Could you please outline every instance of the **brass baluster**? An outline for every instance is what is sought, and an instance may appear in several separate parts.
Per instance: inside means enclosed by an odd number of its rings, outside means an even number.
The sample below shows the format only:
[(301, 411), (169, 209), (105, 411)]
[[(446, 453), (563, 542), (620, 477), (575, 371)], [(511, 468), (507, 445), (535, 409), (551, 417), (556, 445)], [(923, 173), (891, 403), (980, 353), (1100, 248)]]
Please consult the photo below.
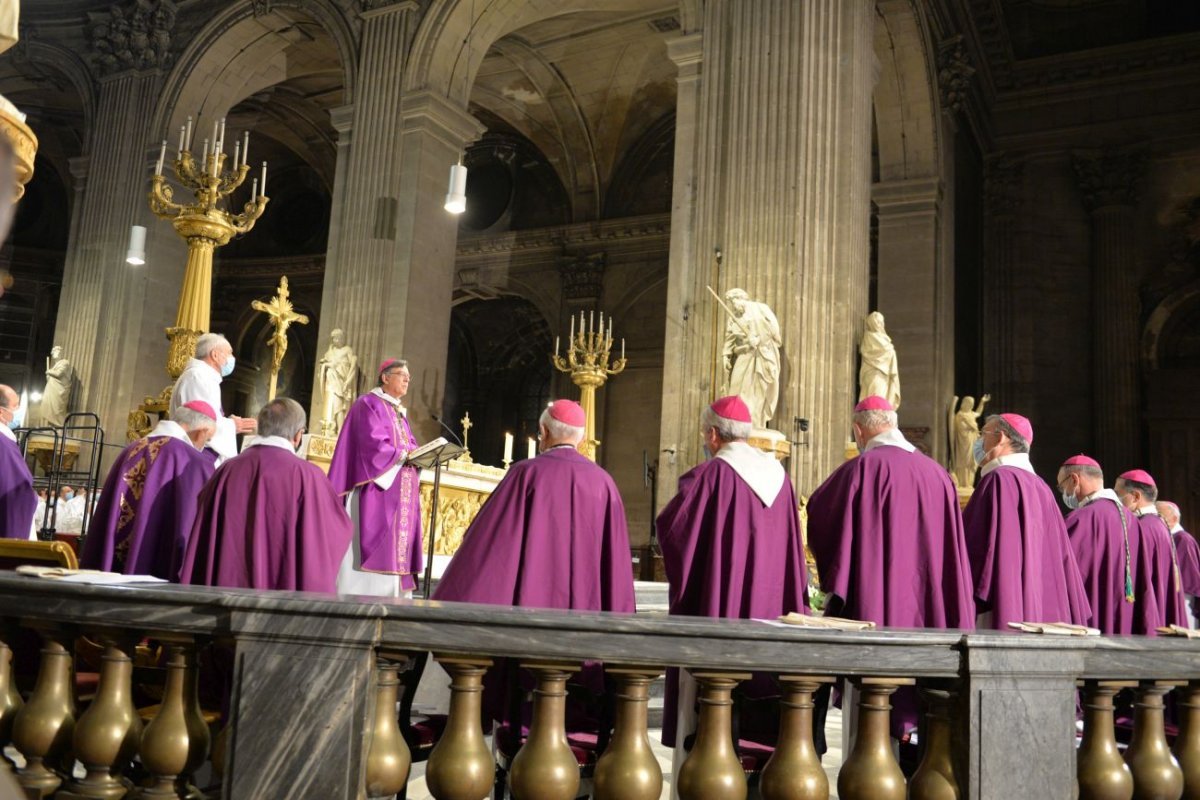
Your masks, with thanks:
[(0, 641), (0, 771), (11, 773), (11, 766), (7, 758), (2, 753), (4, 747), (11, 743), (14, 719), (23, 702), (17, 690), (15, 676), (13, 672), (13, 652), (4, 641)]
[(401, 664), (407, 663), (408, 657), (401, 654), (381, 654), (376, 665), (376, 690), (374, 718), (366, 760), (366, 791), (368, 797), (392, 797), (406, 786), (412, 759), (408, 746), (400, 732), (397, 713), (398, 687), (398, 672)]
[(612, 667), (605, 671), (618, 682), (616, 710), (612, 738), (596, 765), (594, 776), (594, 800), (658, 800), (662, 793), (663, 781), (662, 771), (652, 750), (647, 730), (649, 687), (663, 672), (658, 668)]
[(480, 725), (483, 676), (492, 664), (490, 659), (465, 656), (434, 655), (449, 675), (451, 696), (445, 730), (430, 754), (426, 767), (426, 782), (431, 795), (438, 800), (481, 800), (491, 792), (495, 773), (495, 763)]
[(1183, 774), (1178, 763), (1168, 749), (1164, 727), (1164, 695), (1178, 684), (1167, 681), (1144, 681), (1137, 687), (1136, 696), (1133, 736), (1125, 755), (1125, 760), (1131, 771), (1135, 787), (1134, 800), (1179, 800), (1183, 790)]
[(1180, 728), (1174, 745), (1173, 752), (1182, 770), (1184, 779), (1184, 800), (1200, 800), (1200, 681), (1192, 681), (1177, 690), (1177, 706), (1179, 710)]
[(78, 800), (120, 798), (125, 796), (132, 784), (124, 775), (140, 743), (142, 724), (132, 701), (132, 661), (130, 656), (137, 644), (131, 636), (114, 631), (102, 631), (98, 637), (104, 646), (98, 689), (95, 698), (76, 724), (73, 737), (75, 754), (88, 771), (84, 778), (71, 781), (70, 789), (57, 793), (60, 800)]
[[(575, 800), (580, 784), (580, 772), (578, 763), (567, 741), (565, 728), (566, 682), (572, 673), (580, 669), (578, 664), (554, 663), (528, 663), (521, 666), (534, 673), (537, 684), (534, 693), (532, 721), (527, 739), (513, 760), (508, 779), (509, 788), (516, 800)], [(512, 725), (520, 726), (520, 720), (513, 720)]]
[(19, 782), (32, 798), (45, 798), (58, 789), (73, 763), (71, 750), (74, 726), (73, 679), (73, 635), (58, 627), (47, 627), (39, 630), (43, 640), (37, 682), (28, 702), (17, 712), (13, 726), (13, 743), (26, 759), (26, 766), (18, 771)]
[(1101, 681), (1081, 681), (1084, 722), (1082, 740), (1077, 753), (1077, 776), (1079, 787), (1079, 800), (1131, 800), (1134, 792), (1134, 778), (1118, 749), (1114, 728), (1114, 697), (1120, 689), (1136, 686), (1137, 682)]
[(887, 678), (863, 678), (855, 681), (860, 697), (858, 705), (858, 734), (851, 753), (842, 766), (838, 779), (838, 795), (841, 800), (905, 800), (906, 794), (905, 778), (893, 754), (889, 732), (890, 706), (889, 697), (902, 685), (914, 685), (913, 679)]
[(949, 691), (937, 689), (922, 689), (921, 694), (928, 705), (921, 734), (924, 751), (921, 763), (909, 782), (909, 800), (957, 800), (961, 797), (954, 771), (952, 751), (952, 716), (957, 695)]
[(750, 673), (725, 673), (693, 672), (692, 676), (698, 684), (698, 699), (700, 707), (695, 741), (676, 778), (679, 797), (683, 800), (746, 800), (747, 786), (744, 770), (734, 748), (732, 738), (732, 691), (739, 682), (750, 679)]
[(791, 675), (781, 675), (779, 679), (781, 691), (781, 714), (778, 741), (774, 752), (763, 769), (760, 779), (759, 789), (764, 800), (829, 800), (829, 781), (815, 748), (813, 737), (813, 694), (825, 683), (832, 683), (834, 678)]
[(195, 794), (195, 790), (188, 786), (188, 779), (203, 762), (207, 752), (210, 734), (199, 713), (196, 691), (196, 665), (193, 644), (182, 641), (167, 641), (168, 655), (166, 683), (158, 713), (144, 730), (141, 748), (141, 762), (152, 777), (151, 784), (136, 791), (135, 797), (147, 800), (165, 798), (187, 798)]

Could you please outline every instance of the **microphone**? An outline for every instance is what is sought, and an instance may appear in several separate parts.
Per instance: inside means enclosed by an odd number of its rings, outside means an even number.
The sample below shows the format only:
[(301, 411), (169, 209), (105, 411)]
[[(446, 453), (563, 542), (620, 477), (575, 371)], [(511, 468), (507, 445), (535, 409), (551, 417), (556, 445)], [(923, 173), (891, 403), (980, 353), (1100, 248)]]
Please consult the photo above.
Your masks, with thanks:
[(443, 420), (441, 416), (436, 414), (431, 413), (431, 417), (451, 436), (453, 441), (460, 447), (466, 449), (461, 439), (454, 432)]

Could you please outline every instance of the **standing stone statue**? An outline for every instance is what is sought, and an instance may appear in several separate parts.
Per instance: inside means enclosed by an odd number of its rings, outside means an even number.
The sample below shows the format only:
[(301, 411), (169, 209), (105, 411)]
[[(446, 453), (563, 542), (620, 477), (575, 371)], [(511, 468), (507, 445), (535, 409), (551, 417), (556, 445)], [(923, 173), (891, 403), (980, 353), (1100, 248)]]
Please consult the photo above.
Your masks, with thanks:
[(750, 300), (746, 292), (738, 287), (725, 293), (729, 315), (726, 326), (723, 354), (723, 358), (728, 394), (740, 396), (750, 409), (753, 426), (762, 430), (774, 416), (779, 395), (781, 331), (776, 316), (766, 304)]
[(336, 436), (340, 431), (350, 407), (357, 395), (357, 357), (351, 347), (345, 344), (345, 335), (341, 329), (334, 329), (330, 335), (330, 345), (319, 363), (320, 369), (320, 384), (323, 392), (322, 433), (328, 436)]
[(40, 411), (42, 426), (63, 427), (69, 411), (71, 391), (74, 379), (74, 372), (68, 360), (63, 357), (63, 348), (55, 344), (47, 361), (46, 382), (42, 397)]
[(950, 447), (950, 471), (958, 486), (964, 489), (973, 488), (977, 466), (973, 458), (972, 449), (976, 440), (980, 437), (979, 419), (983, 416), (986, 404), (990, 399), (990, 395), (984, 394), (976, 408), (974, 398), (970, 396), (963, 397), (960, 404), (959, 399), (956, 395), (950, 406), (950, 425), (949, 429)]
[(869, 314), (866, 319), (865, 331), (860, 344), (861, 365), (859, 379), (859, 401), (873, 395), (885, 398), (895, 409), (899, 409), (901, 398), (897, 356), (890, 336), (886, 333), (884, 316), (876, 311)]

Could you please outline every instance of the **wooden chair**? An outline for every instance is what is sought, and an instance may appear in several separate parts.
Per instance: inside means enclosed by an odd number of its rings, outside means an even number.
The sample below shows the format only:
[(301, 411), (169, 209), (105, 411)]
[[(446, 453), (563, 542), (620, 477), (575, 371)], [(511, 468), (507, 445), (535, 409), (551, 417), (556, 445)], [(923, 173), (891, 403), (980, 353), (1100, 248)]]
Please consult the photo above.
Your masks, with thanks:
[(78, 561), (74, 550), (69, 543), (58, 541), (38, 541), (18, 539), (0, 539), (0, 569), (11, 570), (24, 565), (36, 565), (40, 566), (51, 565), (71, 569), (78, 569)]

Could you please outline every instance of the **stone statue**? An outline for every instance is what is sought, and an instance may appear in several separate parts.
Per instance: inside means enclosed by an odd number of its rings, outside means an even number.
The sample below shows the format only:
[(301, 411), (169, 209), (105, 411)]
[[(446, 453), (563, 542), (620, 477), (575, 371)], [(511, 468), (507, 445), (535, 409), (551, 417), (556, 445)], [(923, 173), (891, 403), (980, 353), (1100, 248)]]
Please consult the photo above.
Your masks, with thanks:
[(323, 435), (336, 436), (340, 431), (350, 407), (356, 397), (357, 371), (357, 357), (351, 347), (345, 344), (345, 335), (341, 329), (334, 329), (330, 335), (330, 345), (319, 363), (319, 373), (320, 383), (323, 393), (323, 407), (321, 419)]
[(979, 420), (983, 415), (986, 404), (990, 399), (990, 395), (984, 394), (976, 408), (973, 396), (964, 396), (960, 402), (956, 395), (950, 406), (949, 434), (950, 456), (950, 471), (958, 486), (965, 489), (973, 487), (977, 466), (974, 461), (972, 450), (974, 443), (980, 436)]
[(865, 329), (860, 346), (861, 363), (859, 379), (859, 400), (871, 396), (880, 396), (889, 401), (894, 408), (899, 409), (901, 400), (897, 355), (891, 339), (885, 330), (885, 321), (883, 315), (876, 311), (869, 314), (866, 319)]
[(754, 427), (762, 430), (774, 416), (779, 394), (781, 332), (776, 316), (766, 304), (750, 300), (744, 290), (735, 287), (725, 294), (728, 305), (723, 304), (728, 312), (723, 351), (723, 359), (728, 393), (739, 395), (749, 407)]
[(52, 348), (50, 356), (47, 360), (46, 383), (42, 396), (40, 411), (42, 426), (63, 427), (69, 411), (71, 391), (74, 379), (74, 372), (68, 360), (63, 357), (63, 347), (56, 345)]

